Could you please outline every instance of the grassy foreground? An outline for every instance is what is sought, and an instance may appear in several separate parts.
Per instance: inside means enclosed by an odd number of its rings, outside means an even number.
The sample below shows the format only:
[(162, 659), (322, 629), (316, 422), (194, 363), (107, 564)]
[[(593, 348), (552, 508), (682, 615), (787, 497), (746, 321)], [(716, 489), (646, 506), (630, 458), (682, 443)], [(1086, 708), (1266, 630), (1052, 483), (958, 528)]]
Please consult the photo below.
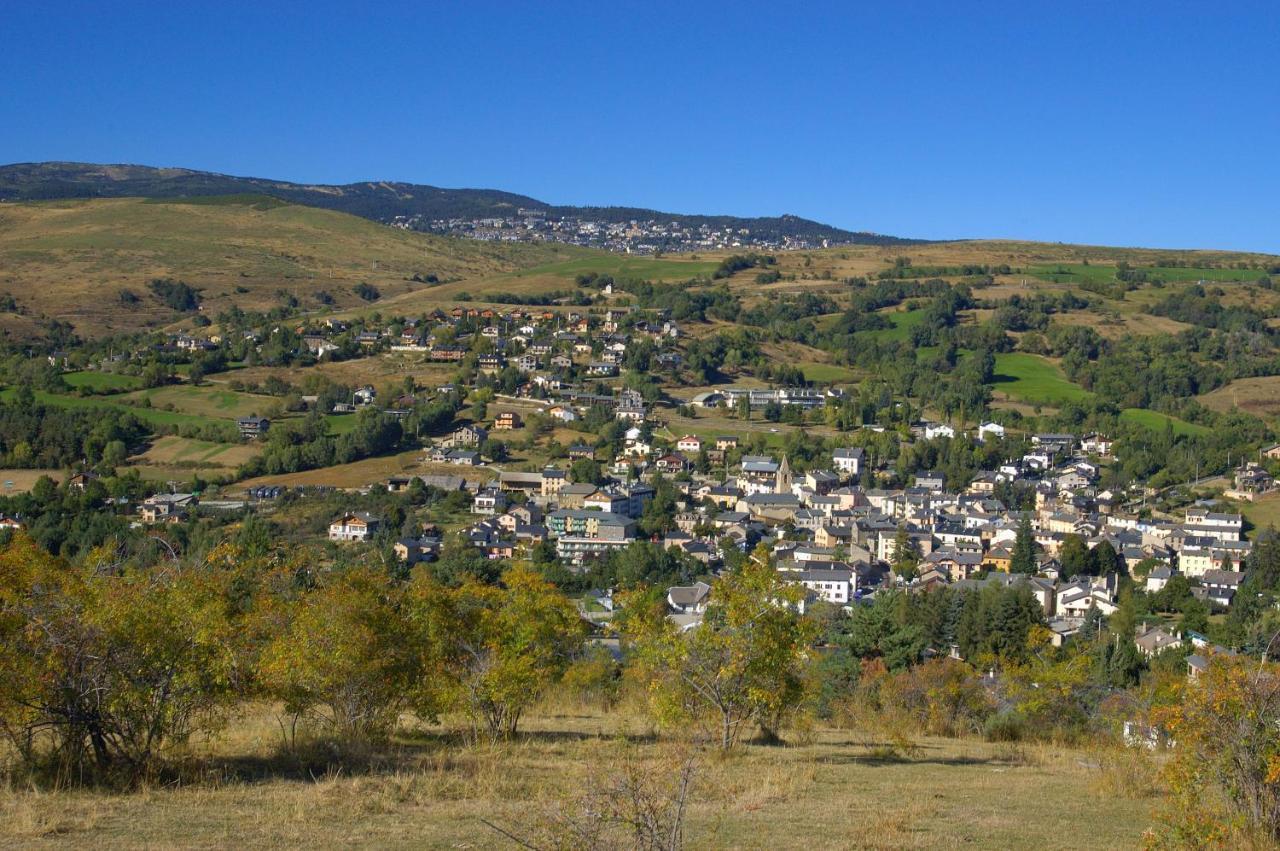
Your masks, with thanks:
[[(460, 848), (510, 848), (514, 843), (485, 825), (483, 819), (531, 841), (557, 816), (577, 811), (579, 796), (611, 784), (624, 765), (652, 771), (660, 783), (675, 775), (681, 763), (680, 743), (656, 736), (646, 723), (633, 716), (576, 708), (546, 709), (528, 719), (518, 740), (498, 746), (467, 746), (436, 728), (424, 729), (371, 758), (363, 769), (325, 769), (322, 759), (303, 766), (278, 757), (279, 726), (265, 709), (237, 721), (219, 741), (199, 750), (190, 779), (131, 792), (0, 790), (0, 846), (74, 845), (99, 847), (350, 846)], [(1139, 843), (1152, 807), (1143, 783), (1094, 754), (1046, 745), (996, 744), (968, 740), (919, 739), (915, 751), (895, 755), (874, 738), (852, 730), (816, 729), (781, 747), (747, 746), (727, 757), (703, 752), (696, 757), (684, 833), (691, 848), (1133, 848)]]

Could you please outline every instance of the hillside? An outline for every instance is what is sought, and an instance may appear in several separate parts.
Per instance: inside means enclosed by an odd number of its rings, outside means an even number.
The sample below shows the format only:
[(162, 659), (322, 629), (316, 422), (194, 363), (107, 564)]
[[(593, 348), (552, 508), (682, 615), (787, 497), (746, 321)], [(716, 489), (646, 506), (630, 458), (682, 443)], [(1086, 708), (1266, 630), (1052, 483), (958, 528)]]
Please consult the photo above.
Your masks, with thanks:
[[(500, 243), (444, 237), (385, 227), (349, 214), (290, 203), (258, 194), (202, 196), (182, 199), (100, 198), (0, 204), (0, 295), (16, 302), (0, 315), (0, 328), (16, 339), (38, 336), (48, 318), (67, 322), (88, 338), (139, 329), (188, 326), (197, 313), (173, 308), (148, 287), (153, 278), (179, 279), (197, 290), (203, 315), (212, 317), (234, 305), (246, 310), (266, 310), (294, 299), (303, 311), (424, 310), (469, 297), (481, 301), (570, 290), (581, 273), (676, 282), (712, 275), (724, 253), (644, 257), (555, 244)], [(904, 279), (938, 277), (955, 282), (973, 282), (977, 266), (992, 270), (979, 292), (984, 299), (1066, 291), (1090, 296), (1090, 309), (1059, 314), (1061, 322), (1092, 325), (1106, 336), (1181, 330), (1186, 324), (1149, 313), (1151, 303), (1176, 289), (1202, 279), (1229, 287), (1220, 298), (1224, 304), (1249, 302), (1271, 306), (1276, 294), (1251, 285), (1280, 261), (1266, 255), (1203, 251), (1164, 251), (1002, 241), (966, 241), (907, 246), (853, 246), (778, 254), (778, 280), (761, 284), (754, 268), (711, 283), (726, 283), (750, 305), (806, 293), (831, 298), (839, 310), (849, 301), (848, 278), (878, 279), (904, 260), (910, 265), (893, 273)], [(1145, 285), (1128, 292), (1113, 291), (1119, 262), (1168, 281), (1166, 289)], [(354, 290), (364, 282), (377, 290), (377, 300), (363, 300)]]
[(338, 185), (311, 185), (269, 179), (231, 176), (180, 168), (50, 162), (0, 165), (0, 200), (43, 200), (104, 197), (149, 197), (158, 198), (259, 193), (296, 203), (336, 210), (385, 223), (399, 216), (432, 219), (501, 217), (515, 215), (519, 209), (540, 210), (553, 217), (580, 217), (609, 222), (653, 219), (678, 220), (693, 227), (744, 228), (771, 238), (791, 237), (868, 244), (912, 244), (915, 240), (845, 230), (791, 215), (753, 218), (722, 215), (686, 215), (625, 206), (558, 206), (523, 195), (491, 189), (451, 189), (395, 181), (372, 181)]
[(291, 295), (304, 308), (317, 308), (325, 292), (337, 307), (364, 304), (352, 288), (365, 281), (387, 298), (430, 286), (410, 280), (415, 275), (447, 281), (510, 272), (518, 269), (590, 256), (592, 252), (564, 246), (502, 245), (437, 237), (388, 228), (345, 213), (283, 203), (258, 196), (234, 196), (207, 202), (100, 199), (0, 205), (0, 292), (16, 299), (18, 311), (5, 314), (5, 327), (14, 332), (26, 330), (42, 315), (71, 322), (80, 333), (92, 336), (172, 323), (185, 318), (148, 291), (148, 282), (157, 278), (176, 278), (199, 290), (203, 313), (212, 316), (234, 304), (247, 310), (272, 308)]

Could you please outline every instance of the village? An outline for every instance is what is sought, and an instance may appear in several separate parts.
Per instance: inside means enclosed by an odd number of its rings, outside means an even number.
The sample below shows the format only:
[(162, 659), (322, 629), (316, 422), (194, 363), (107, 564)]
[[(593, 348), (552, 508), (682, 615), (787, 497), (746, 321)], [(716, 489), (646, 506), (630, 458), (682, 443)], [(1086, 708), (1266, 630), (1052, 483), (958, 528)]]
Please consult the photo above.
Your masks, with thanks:
[(773, 235), (754, 233), (747, 227), (712, 226), (708, 224), (690, 225), (674, 220), (663, 221), (655, 219), (619, 221), (601, 220), (575, 216), (550, 216), (545, 210), (520, 208), (514, 215), (473, 218), (424, 219), (420, 216), (398, 216), (390, 222), (392, 226), (478, 240), (502, 242), (554, 242), (644, 255), (660, 252), (684, 252), (751, 248), (775, 250), (823, 248), (843, 243), (838, 239), (787, 234)]
[[(797, 467), (775, 441), (820, 421), (826, 407), (846, 403), (849, 390), (839, 386), (713, 386), (676, 398), (640, 392), (618, 381), (639, 351), (648, 370), (679, 371), (688, 334), (663, 313), (620, 307), (562, 310), (456, 306), (374, 327), (367, 322), (330, 319), (297, 328), (298, 355), (327, 362), (335, 358), (407, 358), (459, 368), (458, 379), (382, 401), (372, 385), (357, 386), (324, 414), (349, 416), (365, 410), (402, 422), (432, 400), (486, 397), (485, 416), (423, 440), (420, 463), (433, 472), (408, 472), (357, 487), (353, 493), (403, 493), (416, 486), (463, 496), (473, 519), (448, 530), (426, 521), (406, 535), (387, 530), (385, 519), (364, 509), (343, 512), (328, 524), (327, 541), (343, 545), (384, 542), (407, 567), (436, 560), (447, 535), (458, 535), (489, 560), (525, 559), (538, 547), (572, 572), (586, 574), (595, 563), (638, 543), (660, 547), (693, 566), (697, 581), (668, 588), (670, 616), (686, 628), (700, 621), (714, 578), (730, 551), (748, 553), (765, 544), (785, 578), (805, 589), (804, 605), (821, 602), (848, 610), (889, 589), (922, 592), (942, 586), (978, 589), (989, 583), (1026, 588), (1039, 603), (1056, 645), (1069, 641), (1091, 619), (1116, 612), (1122, 574), (1153, 595), (1177, 579), (1212, 612), (1227, 612), (1244, 579), (1243, 562), (1251, 551), (1243, 517), (1212, 500), (1154, 513), (1145, 501), (1155, 493), (1138, 481), (1122, 489), (1099, 484), (1116, 446), (1105, 434), (1017, 433), (994, 419), (967, 428), (927, 418), (904, 424), (866, 423), (835, 438)], [(874, 460), (859, 443), (886, 432), (905, 445), (963, 440), (994, 449), (998, 462), (957, 484), (935, 469), (897, 470), (886, 456)], [(216, 498), (162, 491), (139, 502), (138, 524), (179, 523), (195, 510), (266, 510), (288, 488), (261, 484), (229, 498), (230, 485)], [(552, 435), (571, 427), (575, 438), (541, 464), (533, 453), (514, 465), (501, 439), (529, 426), (533, 419)], [(1276, 482), (1262, 463), (1239, 466), (1225, 495), (1241, 501), (1273, 491)], [(673, 408), (720, 423), (750, 423), (752, 434), (672, 431)], [(1171, 626), (1140, 626), (1136, 644), (1148, 656), (1184, 638)], [(579, 601), (597, 622), (609, 619), (614, 588), (594, 588)], [(272, 421), (257, 415), (236, 420), (241, 439), (254, 444), (272, 434)], [(171, 340), (170, 348), (188, 353), (216, 350), (225, 339), (184, 336)], [(266, 328), (243, 332), (254, 345), (270, 332)], [(1266, 447), (1260, 460), (1280, 460), (1280, 447)], [(659, 490), (665, 497), (655, 518), (651, 507)]]

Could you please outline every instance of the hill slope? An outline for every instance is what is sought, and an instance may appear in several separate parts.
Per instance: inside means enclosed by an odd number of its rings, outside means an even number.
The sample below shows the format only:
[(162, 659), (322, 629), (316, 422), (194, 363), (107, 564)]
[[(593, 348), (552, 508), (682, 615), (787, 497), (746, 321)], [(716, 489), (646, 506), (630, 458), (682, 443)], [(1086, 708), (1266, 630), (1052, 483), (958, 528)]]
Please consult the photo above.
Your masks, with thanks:
[(42, 200), (101, 197), (137, 197), (170, 198), (193, 196), (259, 193), (301, 204), (331, 209), (385, 222), (399, 216), (419, 216), (429, 219), (502, 217), (515, 214), (519, 208), (541, 210), (554, 217), (581, 217), (610, 222), (676, 219), (695, 227), (705, 224), (715, 228), (748, 228), (754, 233), (772, 237), (788, 236), (877, 245), (911, 244), (918, 241), (867, 233), (851, 232), (795, 216), (753, 218), (712, 215), (684, 215), (630, 207), (588, 207), (556, 206), (527, 196), (490, 189), (450, 189), (410, 183), (378, 181), (336, 185), (308, 185), (268, 179), (231, 176), (186, 169), (123, 165), (46, 162), (0, 166), (0, 200)]
[[(40, 314), (72, 322), (80, 333), (89, 336), (168, 324), (184, 317), (150, 292), (147, 283), (154, 278), (177, 278), (200, 290), (203, 311), (210, 316), (234, 304), (246, 310), (269, 308), (291, 295), (305, 307), (320, 306), (319, 295), (327, 292), (337, 307), (363, 304), (352, 288), (366, 281), (388, 298), (428, 286), (409, 279), (433, 274), (442, 281), (492, 275), (594, 254), (585, 250), (562, 246), (502, 245), (438, 237), (385, 227), (355, 216), (258, 197), (239, 196), (193, 202), (107, 199), (0, 205), (0, 292), (16, 299), (20, 315), (7, 314), (5, 328), (18, 334)], [(132, 303), (124, 290), (140, 299)]]

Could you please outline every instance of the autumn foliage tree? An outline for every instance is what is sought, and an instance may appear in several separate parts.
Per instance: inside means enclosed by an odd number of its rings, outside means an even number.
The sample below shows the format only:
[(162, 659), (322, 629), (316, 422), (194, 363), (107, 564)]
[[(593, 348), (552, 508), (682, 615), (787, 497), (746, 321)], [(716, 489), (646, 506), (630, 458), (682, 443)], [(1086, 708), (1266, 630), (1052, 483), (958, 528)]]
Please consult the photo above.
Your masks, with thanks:
[(0, 727), (26, 764), (34, 768), (46, 763), (65, 779), (137, 779), (153, 771), (162, 752), (198, 731), (216, 728), (236, 695), (236, 663), (223, 598), (209, 574), (166, 564), (144, 569), (118, 567), (93, 556), (80, 566), (67, 565), (22, 536), (0, 552)]
[(357, 741), (383, 738), (390, 732), (421, 679), (431, 675), (439, 660), (429, 624), (411, 616), (403, 588), (388, 582), (384, 572), (368, 567), (355, 567), (328, 578), (323, 584), (298, 598), (287, 610), (286, 623), (265, 648), (258, 667), (259, 684), (267, 696), (279, 699), (293, 717), (314, 719), (344, 740)]
[(626, 636), (637, 670), (647, 684), (655, 713), (665, 722), (690, 721), (701, 725), (723, 750), (733, 747), (744, 727), (757, 724), (766, 738), (774, 737), (789, 714), (800, 705), (805, 692), (808, 649), (814, 625), (799, 614), (796, 607), (803, 589), (786, 581), (769, 562), (765, 551), (758, 552), (726, 572), (713, 585), (703, 622), (685, 633), (664, 617), (630, 618)]
[(1153, 847), (1239, 847), (1250, 839), (1265, 845), (1280, 842), (1280, 667), (1244, 657), (1214, 656), (1198, 678), (1180, 681), (1172, 698), (1154, 711), (1153, 716), (1174, 744), (1164, 773), (1173, 794), (1159, 830), (1152, 838)]
[(585, 630), (576, 608), (548, 582), (525, 563), (518, 563), (503, 574), (500, 586), (486, 585), (473, 580), (449, 591), (442, 611), (448, 620), (443, 628), (445, 657), (441, 702), (465, 713), (471, 721), (473, 734), (496, 739), (513, 736), (523, 713), (564, 671), (580, 649)]

